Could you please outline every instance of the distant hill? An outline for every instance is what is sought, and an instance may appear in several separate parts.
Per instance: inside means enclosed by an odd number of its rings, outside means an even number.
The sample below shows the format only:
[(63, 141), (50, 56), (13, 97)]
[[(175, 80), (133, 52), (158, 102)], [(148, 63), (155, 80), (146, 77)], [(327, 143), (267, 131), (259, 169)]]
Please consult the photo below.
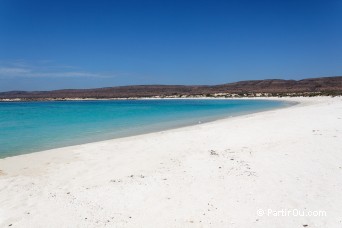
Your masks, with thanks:
[(286, 96), (305, 95), (309, 96), (316, 95), (342, 95), (342, 76), (331, 77), (313, 78), (298, 80), (287, 80), (273, 79), (261, 80), (243, 81), (232, 83), (210, 86), (202, 85), (196, 86), (174, 85), (146, 85), (124, 86), (90, 89), (71, 89), (47, 91), (36, 91), (32, 92), (20, 91), (0, 92), (0, 99), (11, 99), (34, 100), (57, 99), (75, 99), (79, 98), (83, 99), (88, 98), (102, 99), (111, 98), (128, 98), (151, 97), (166, 97), (209, 96), (224, 96), (228, 97), (233, 96)]

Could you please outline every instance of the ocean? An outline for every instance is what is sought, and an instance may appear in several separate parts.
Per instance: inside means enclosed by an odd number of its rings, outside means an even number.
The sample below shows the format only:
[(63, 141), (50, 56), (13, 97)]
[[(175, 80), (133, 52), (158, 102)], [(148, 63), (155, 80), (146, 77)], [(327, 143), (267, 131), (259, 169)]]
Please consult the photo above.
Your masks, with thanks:
[(117, 100), (95, 101), (57, 101), (35, 102), (0, 102), (0, 158), (50, 149), (134, 135), (203, 123), (223, 118), (283, 107), (290, 104), (281, 101), (261, 100), (248, 100), (238, 99), (234, 100), (218, 99), (148, 99), (144, 100)]

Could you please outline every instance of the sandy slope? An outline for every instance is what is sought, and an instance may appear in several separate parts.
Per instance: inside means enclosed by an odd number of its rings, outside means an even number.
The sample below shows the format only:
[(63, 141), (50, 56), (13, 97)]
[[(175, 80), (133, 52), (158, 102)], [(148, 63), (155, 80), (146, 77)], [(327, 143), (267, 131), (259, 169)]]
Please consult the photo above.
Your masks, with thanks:
[[(303, 103), (292, 107), (223, 120), (194, 126), (138, 136), (58, 149), (4, 159), (0, 160), (0, 227), (27, 227), (223, 227), (314, 227), (342, 227), (342, 98), (295, 98)], [(297, 209), (292, 213), (321, 213), (322, 216), (276, 216), (269, 214), (275, 211)], [(263, 216), (258, 215), (259, 209), (265, 210)]]

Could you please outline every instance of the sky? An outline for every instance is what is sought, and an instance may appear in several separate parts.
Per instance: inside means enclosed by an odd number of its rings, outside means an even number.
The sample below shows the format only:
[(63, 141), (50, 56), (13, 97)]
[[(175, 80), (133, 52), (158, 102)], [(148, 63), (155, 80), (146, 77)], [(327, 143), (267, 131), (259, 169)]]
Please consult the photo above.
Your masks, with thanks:
[(190, 85), (227, 83), (244, 80), (271, 79), (301, 79), (311, 77), (333, 76), (342, 75), (342, 0), (274, 0), (206, 1), (200, 0), (192, 1), (114, 0), (110, 1), (40, 0), (0, 0), (0, 91), (21, 90), (48, 90), (70, 88), (92, 88), (139, 84), (185, 84)]

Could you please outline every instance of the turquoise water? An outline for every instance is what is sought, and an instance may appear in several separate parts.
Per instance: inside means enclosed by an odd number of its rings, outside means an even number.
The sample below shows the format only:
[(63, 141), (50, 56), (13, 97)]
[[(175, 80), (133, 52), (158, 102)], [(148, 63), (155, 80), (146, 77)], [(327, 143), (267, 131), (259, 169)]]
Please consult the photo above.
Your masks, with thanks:
[(276, 101), (256, 100), (215, 100), (193, 99), (177, 99), (173, 100), (126, 100), (104, 101), (88, 101), (34, 102), (6, 102), (0, 103), (0, 157), (5, 157), (60, 147), (85, 143), (167, 129), (182, 126), (207, 122), (215, 119), (270, 109), (285, 106), (285, 103)]

